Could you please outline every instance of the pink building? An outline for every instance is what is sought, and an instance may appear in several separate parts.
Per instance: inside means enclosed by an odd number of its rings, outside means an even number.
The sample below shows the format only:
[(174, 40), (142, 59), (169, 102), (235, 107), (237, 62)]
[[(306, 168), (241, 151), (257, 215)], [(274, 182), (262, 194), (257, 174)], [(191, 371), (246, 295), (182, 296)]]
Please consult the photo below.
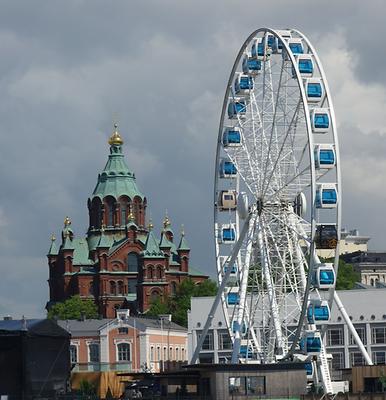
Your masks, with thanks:
[(129, 317), (127, 310), (119, 310), (115, 319), (94, 319), (81, 321), (77, 320), (58, 321), (59, 325), (67, 330), (71, 335), (71, 343), (70, 347), (71, 361), (74, 366), (73, 371), (127, 371), (138, 372), (142, 371), (159, 372), (167, 365), (187, 362), (187, 329), (172, 322), (166, 316), (160, 317)]

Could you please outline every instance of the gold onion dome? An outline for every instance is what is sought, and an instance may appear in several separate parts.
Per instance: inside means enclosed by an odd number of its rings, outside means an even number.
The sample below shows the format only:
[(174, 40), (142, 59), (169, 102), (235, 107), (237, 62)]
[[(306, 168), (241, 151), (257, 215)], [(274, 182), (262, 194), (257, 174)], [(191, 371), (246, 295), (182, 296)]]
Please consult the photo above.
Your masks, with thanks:
[(153, 230), (154, 226), (151, 219), (150, 220), (148, 225), (148, 229), (149, 231)]
[(118, 124), (114, 124), (114, 131), (110, 138), (109, 139), (108, 143), (111, 145), (122, 145), (124, 142), (120, 135), (120, 134), (118, 131)]
[(67, 215), (64, 220), (64, 225), (65, 227), (71, 225), (71, 221), (69, 217)]
[(135, 219), (134, 215), (132, 211), (130, 211), (130, 212), (127, 219), (128, 221), (128, 223), (136, 221), (135, 220)]
[(171, 224), (170, 220), (167, 214), (166, 215), (164, 219), (163, 224), (164, 228), (166, 228), (170, 226)]

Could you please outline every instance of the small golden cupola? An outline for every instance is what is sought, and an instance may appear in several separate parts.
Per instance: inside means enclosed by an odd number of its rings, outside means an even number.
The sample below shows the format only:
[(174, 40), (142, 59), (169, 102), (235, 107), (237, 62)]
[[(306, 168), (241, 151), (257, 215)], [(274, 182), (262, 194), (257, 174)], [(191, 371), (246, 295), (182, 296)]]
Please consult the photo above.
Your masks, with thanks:
[(118, 130), (118, 124), (115, 123), (114, 126), (114, 131), (109, 139), (108, 143), (112, 146), (113, 145), (119, 146), (123, 144), (124, 142)]

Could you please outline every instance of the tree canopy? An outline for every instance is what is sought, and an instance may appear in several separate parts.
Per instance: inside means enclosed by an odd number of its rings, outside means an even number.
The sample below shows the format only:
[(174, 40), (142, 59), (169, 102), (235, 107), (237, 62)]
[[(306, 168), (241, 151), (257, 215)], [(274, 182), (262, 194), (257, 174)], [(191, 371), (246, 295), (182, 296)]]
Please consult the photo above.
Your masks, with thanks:
[(216, 295), (217, 291), (217, 286), (215, 282), (209, 279), (197, 285), (192, 279), (186, 279), (178, 286), (175, 296), (165, 298), (165, 299), (158, 298), (152, 302), (150, 308), (147, 313), (149, 315), (156, 316), (160, 314), (172, 314), (172, 321), (180, 325), (187, 327), (187, 313), (190, 308), (191, 297), (203, 297)]
[(356, 282), (361, 282), (361, 277), (359, 272), (354, 271), (353, 266), (347, 263), (340, 259), (339, 262), (338, 272), (336, 286), (336, 290), (344, 290), (353, 289)]
[(47, 317), (51, 319), (55, 318), (60, 319), (67, 319), (71, 320), (76, 319), (81, 319), (82, 316), (88, 319), (98, 318), (98, 314), (97, 307), (92, 299), (82, 299), (79, 295), (75, 295), (68, 299), (63, 302), (57, 303), (51, 307), (48, 313)]

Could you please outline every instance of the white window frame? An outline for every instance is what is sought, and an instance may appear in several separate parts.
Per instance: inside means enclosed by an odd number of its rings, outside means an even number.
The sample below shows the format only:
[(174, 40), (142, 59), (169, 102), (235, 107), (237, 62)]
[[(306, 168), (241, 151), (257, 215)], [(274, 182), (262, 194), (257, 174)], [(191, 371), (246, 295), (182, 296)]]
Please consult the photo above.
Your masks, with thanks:
[[(364, 326), (359, 326), (355, 328), (359, 336), (362, 341), (362, 342), (365, 346), (367, 343), (366, 331), (366, 327)], [(352, 334), (350, 332), (349, 335), (349, 345), (357, 345)], [(363, 335), (362, 335), (357, 331), (360, 330), (363, 332)]]
[[(374, 365), (385, 365), (386, 361), (386, 350), (382, 349), (373, 349), (372, 352), (372, 358)], [(384, 363), (378, 364), (377, 360), (376, 359), (376, 353), (383, 353)]]
[(70, 362), (73, 364), (78, 364), (79, 362), (79, 349), (80, 345), (79, 341), (71, 341), (70, 344), (70, 346), (74, 346), (76, 349), (76, 362), (74, 363), (72, 362), (71, 357), (71, 352), (70, 355)]
[[(351, 367), (356, 366), (361, 366), (366, 364), (363, 356), (361, 352), (359, 351), (354, 351), (349, 353), (350, 355), (350, 365)], [(355, 363), (354, 360), (354, 354), (356, 355), (360, 355), (362, 360), (362, 362), (360, 363)]]
[[(345, 367), (344, 352), (342, 351), (337, 351), (333, 352), (330, 352), (333, 358), (331, 361), (331, 366), (333, 366), (334, 359), (334, 355), (339, 355), (339, 361), (340, 367), (337, 369), (343, 369)], [(333, 369), (335, 369), (334, 367)]]
[[(341, 327), (332, 327), (327, 329), (327, 346), (343, 346), (344, 344), (344, 335), (343, 328)], [(334, 331), (338, 331), (340, 332), (339, 343), (332, 343), (331, 338), (331, 332)]]
[[(386, 326), (372, 326), (371, 328), (372, 344), (386, 344)], [(383, 340), (382, 342), (378, 342), (376, 341), (376, 337), (375, 330), (379, 330), (377, 329), (382, 329), (383, 331)]]
[[(119, 340), (114, 340), (116, 355), (116, 363), (119, 363), (132, 362), (132, 341), (124, 339), (117, 339)], [(119, 358), (118, 344), (123, 344), (125, 343), (129, 345), (130, 359), (126, 361), (120, 361)]]
[[(101, 355), (101, 349), (100, 342), (98, 341), (86, 341), (87, 349), (87, 355), (88, 363), (100, 363)], [(97, 361), (91, 361), (90, 352), (90, 345), (98, 345), (99, 351), (98, 356), (99, 354), (99, 360)]]

